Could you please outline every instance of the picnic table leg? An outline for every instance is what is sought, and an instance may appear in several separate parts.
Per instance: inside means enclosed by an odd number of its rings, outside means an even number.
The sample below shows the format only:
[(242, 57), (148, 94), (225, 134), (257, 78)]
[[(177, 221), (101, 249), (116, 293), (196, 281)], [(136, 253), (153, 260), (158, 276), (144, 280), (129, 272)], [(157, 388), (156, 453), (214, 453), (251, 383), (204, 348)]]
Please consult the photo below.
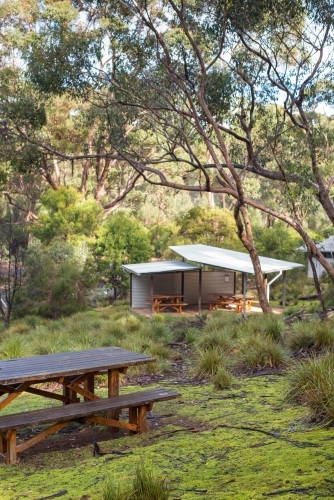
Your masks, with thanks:
[(147, 404), (149, 405), (142, 406), (138, 408), (138, 432), (141, 434), (147, 432), (147, 411), (151, 411), (153, 406), (153, 404)]
[[(119, 394), (119, 371), (118, 369), (112, 370), (108, 370), (108, 397), (118, 396)], [(108, 418), (115, 420), (119, 420), (119, 416), (120, 412), (119, 410), (115, 410), (108, 412)], [(114, 432), (119, 432), (119, 428), (114, 427), (110, 427), (111, 431)]]
[[(89, 375), (85, 381), (84, 382), (84, 389), (93, 394), (94, 394), (94, 375)], [(85, 397), (84, 396), (84, 401), (89, 401), (89, 399)]]
[(7, 440), (3, 434), (1, 435), (0, 436), (0, 452), (4, 454), (8, 453), (7, 452)]
[[(129, 423), (132, 424), (138, 425), (138, 408), (136, 407), (130, 407), (129, 410)], [(134, 431), (130, 431), (130, 434), (136, 434), (136, 432)]]
[(16, 430), (12, 430), (7, 433), (7, 444), (8, 448), (7, 453), (7, 457), (6, 462), (11, 464), (15, 464), (17, 460), (16, 441)]
[(73, 378), (71, 379), (64, 380), (63, 385), (63, 396), (69, 398), (69, 402), (70, 403), (66, 402), (63, 404), (75, 403), (80, 401), (76, 391), (71, 389), (66, 386), (67, 383), (70, 383)]

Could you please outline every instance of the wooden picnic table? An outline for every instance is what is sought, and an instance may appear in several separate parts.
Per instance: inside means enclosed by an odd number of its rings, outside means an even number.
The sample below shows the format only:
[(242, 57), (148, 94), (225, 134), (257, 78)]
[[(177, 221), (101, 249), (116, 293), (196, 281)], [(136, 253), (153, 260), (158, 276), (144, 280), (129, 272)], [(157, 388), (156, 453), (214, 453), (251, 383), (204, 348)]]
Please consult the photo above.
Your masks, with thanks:
[[(17, 455), (78, 418), (83, 422), (91, 422), (109, 426), (114, 431), (123, 428), (132, 432), (146, 432), (146, 412), (151, 409), (154, 402), (167, 400), (180, 396), (176, 392), (157, 388), (119, 396), (119, 373), (125, 373), (130, 366), (140, 365), (154, 362), (155, 358), (139, 353), (130, 351), (117, 347), (104, 347), (95, 349), (13, 359), (0, 361), (0, 395), (4, 396), (0, 402), (0, 456), (4, 457), (7, 463), (15, 463)], [(24, 392), (61, 401), (64, 405), (2, 416), (1, 411)], [(16, 430), (34, 425), (44, 425), (52, 423), (49, 428), (43, 430), (37, 435), (20, 444), (17, 443)], [(94, 392), (94, 376), (100, 373), (106, 373), (108, 381), (108, 398), (99, 398)], [(44, 384), (48, 382), (55, 382), (61, 385), (63, 389), (62, 394), (51, 392), (42, 387), (36, 387), (37, 384)], [(129, 408), (129, 423), (119, 421), (119, 416), (123, 408)], [(85, 400), (80, 403), (79, 394)], [(97, 415), (103, 412), (103, 416)]]
[(236, 294), (224, 292), (214, 292), (209, 295), (214, 295), (214, 302), (210, 302), (210, 310), (221, 308), (230, 309), (234, 309), (238, 313), (243, 311), (244, 305), (244, 300), (246, 300), (246, 310), (249, 311), (252, 306), (252, 300), (255, 297), (251, 295), (246, 295), (246, 297), (242, 294)]
[(184, 306), (189, 305), (184, 302), (183, 303), (184, 295), (180, 294), (152, 294), (150, 299), (152, 306), (152, 310), (158, 313), (166, 309), (173, 309), (177, 311), (175, 312), (181, 313)]
[[(99, 399), (94, 393), (94, 376), (102, 372), (106, 372), (108, 377), (108, 397), (119, 394), (119, 373), (125, 373), (130, 366), (155, 362), (155, 358), (142, 354), (130, 351), (117, 347), (107, 347), (87, 350), (60, 353), (5, 360), (0, 361), (0, 394), (8, 394), (0, 403), (0, 411), (4, 408), (23, 392), (33, 393), (48, 398), (60, 400), (65, 404), (78, 401), (78, 394), (83, 396), (85, 400), (94, 400)], [(63, 386), (63, 394), (56, 394), (40, 388), (30, 387), (36, 384), (42, 384), (48, 382), (57, 382)]]

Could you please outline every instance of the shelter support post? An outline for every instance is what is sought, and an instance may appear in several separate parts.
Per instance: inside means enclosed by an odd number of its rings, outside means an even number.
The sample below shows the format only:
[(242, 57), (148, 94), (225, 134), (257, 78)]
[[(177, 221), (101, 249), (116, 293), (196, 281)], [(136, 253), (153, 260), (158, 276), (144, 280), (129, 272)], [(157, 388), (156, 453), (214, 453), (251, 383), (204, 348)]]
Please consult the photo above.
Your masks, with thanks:
[(283, 271), (283, 282), (282, 299), (282, 305), (284, 309), (286, 305), (286, 271)]
[(247, 275), (244, 271), (242, 274), (242, 284), (243, 302), (243, 311), (242, 313), (245, 318), (246, 315), (246, 303), (247, 285)]
[(151, 275), (150, 285), (150, 289), (151, 303), (151, 311), (153, 314), (153, 275)]
[(275, 281), (282, 275), (282, 271), (280, 271), (271, 281), (267, 283), (267, 299), (269, 303), (270, 293), (270, 285)]
[(199, 269), (199, 284), (198, 307), (198, 313), (200, 317), (201, 315), (201, 308), (202, 290), (202, 269)]
[(184, 272), (182, 272), (181, 275), (181, 295), (184, 295)]

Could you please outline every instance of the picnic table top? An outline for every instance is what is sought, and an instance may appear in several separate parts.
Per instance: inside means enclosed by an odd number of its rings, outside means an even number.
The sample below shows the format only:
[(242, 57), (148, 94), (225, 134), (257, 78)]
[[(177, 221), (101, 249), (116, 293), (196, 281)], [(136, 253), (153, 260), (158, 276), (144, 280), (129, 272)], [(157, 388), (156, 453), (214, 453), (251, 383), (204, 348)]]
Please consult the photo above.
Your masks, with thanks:
[(157, 360), (149, 356), (117, 347), (105, 347), (79, 351), (64, 352), (53, 354), (34, 356), (5, 360), (0, 360), (0, 384), (4, 385), (24, 382), (29, 381), (40, 381), (49, 378), (103, 371), (109, 369), (114, 369), (153, 362)]

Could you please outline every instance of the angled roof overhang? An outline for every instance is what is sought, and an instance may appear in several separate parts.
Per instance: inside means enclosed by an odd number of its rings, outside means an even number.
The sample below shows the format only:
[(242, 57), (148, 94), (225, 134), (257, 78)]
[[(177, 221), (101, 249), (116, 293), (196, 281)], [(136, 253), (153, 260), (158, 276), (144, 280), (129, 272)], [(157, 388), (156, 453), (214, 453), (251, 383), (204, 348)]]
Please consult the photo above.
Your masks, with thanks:
[(173, 272), (186, 272), (199, 270), (202, 268), (179, 260), (174, 261), (160, 261), (136, 264), (122, 265), (122, 267), (126, 272), (138, 275), (147, 274), (172, 273)]
[[(238, 271), (244, 273), (255, 274), (252, 262), (248, 253), (238, 252), (200, 244), (191, 245), (171, 246), (169, 248), (176, 252), (184, 258), (190, 261), (203, 264), (230, 270)], [(262, 272), (262, 273), (266, 274), (275, 272), (279, 272), (296, 268), (305, 267), (301, 264), (300, 264), (259, 256)]]

